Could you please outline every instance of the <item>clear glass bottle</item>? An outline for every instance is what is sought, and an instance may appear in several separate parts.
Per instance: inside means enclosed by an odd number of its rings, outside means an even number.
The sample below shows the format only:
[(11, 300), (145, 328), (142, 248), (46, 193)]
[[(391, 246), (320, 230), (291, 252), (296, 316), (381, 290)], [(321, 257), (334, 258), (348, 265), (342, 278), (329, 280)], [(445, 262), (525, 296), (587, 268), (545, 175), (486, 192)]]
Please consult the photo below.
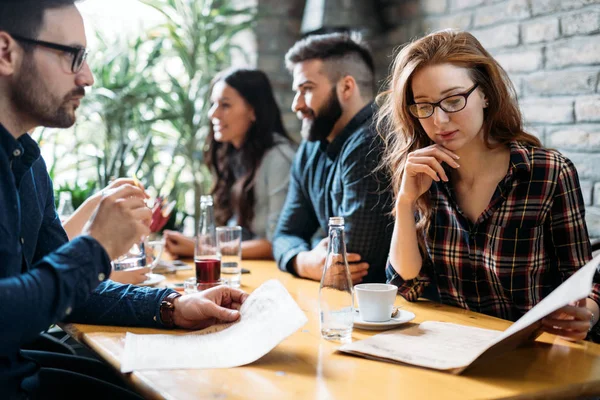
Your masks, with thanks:
[(59, 194), (59, 202), (57, 210), (56, 210), (59, 217), (60, 221), (64, 223), (66, 219), (68, 219), (74, 212), (74, 208), (72, 202), (72, 192), (61, 191)]
[(350, 341), (351, 337), (354, 317), (353, 312), (354, 307), (353, 288), (347, 260), (344, 236), (344, 219), (340, 217), (331, 217), (329, 221), (329, 237), (328, 252), (319, 289), (320, 321), (322, 337), (328, 340)]
[(202, 290), (220, 284), (221, 266), (221, 260), (217, 248), (216, 231), (212, 196), (201, 196), (200, 207), (201, 213), (199, 221), (198, 231), (196, 237), (194, 262), (195, 260), (196, 280), (198, 290)]

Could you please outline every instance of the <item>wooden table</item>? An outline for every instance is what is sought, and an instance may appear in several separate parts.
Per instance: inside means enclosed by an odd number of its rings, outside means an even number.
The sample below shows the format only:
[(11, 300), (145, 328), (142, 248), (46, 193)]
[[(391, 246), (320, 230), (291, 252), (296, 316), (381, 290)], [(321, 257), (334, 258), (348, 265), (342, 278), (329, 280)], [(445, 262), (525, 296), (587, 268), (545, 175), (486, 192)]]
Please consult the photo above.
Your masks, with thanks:
[[(270, 278), (277, 278), (282, 282), (310, 320), (303, 328), (284, 341), (267, 355), (251, 365), (230, 369), (154, 371), (135, 372), (124, 376), (145, 398), (186, 399), (376, 399), (398, 398), (416, 399), (549, 398), (567, 398), (600, 394), (600, 345), (589, 343), (571, 343), (545, 333), (534, 343), (501, 356), (460, 376), (408, 366), (379, 362), (341, 354), (335, 351), (339, 344), (321, 339), (318, 314), (318, 283), (300, 279), (279, 271), (274, 262), (260, 261), (244, 261), (244, 267), (252, 271), (242, 276), (242, 289), (250, 292)], [(118, 370), (126, 331), (137, 333), (164, 333), (169, 331), (141, 328), (137, 329), (76, 324), (63, 326), (74, 337), (85, 344)], [(502, 330), (509, 326), (510, 322), (464, 310), (429, 302), (408, 303), (398, 296), (396, 304), (417, 314), (414, 322), (432, 320)], [(192, 271), (169, 276), (167, 283), (178, 282), (193, 275)], [(376, 333), (354, 329), (353, 340), (363, 339)]]

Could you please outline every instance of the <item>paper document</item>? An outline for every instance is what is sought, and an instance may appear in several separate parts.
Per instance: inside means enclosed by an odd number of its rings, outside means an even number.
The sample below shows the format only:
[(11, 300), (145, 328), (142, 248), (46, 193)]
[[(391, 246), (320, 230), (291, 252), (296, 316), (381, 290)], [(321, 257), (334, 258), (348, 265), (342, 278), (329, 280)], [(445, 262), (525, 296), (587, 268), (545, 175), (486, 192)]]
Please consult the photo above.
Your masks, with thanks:
[(593, 278), (600, 261), (600, 255), (584, 266), (507, 329), (503, 332), (440, 322), (427, 321), (403, 330), (390, 331), (376, 335), (364, 340), (344, 345), (338, 349), (343, 352), (386, 361), (406, 363), (428, 368), (443, 370), (454, 373), (460, 373), (477, 360), (510, 350), (527, 340), (537, 337), (541, 333), (540, 329), (541, 319), (562, 307), (588, 296), (591, 291)]
[(259, 287), (249, 296), (240, 309), (241, 319), (234, 323), (214, 326), (203, 330), (184, 334), (158, 334), (142, 335), (127, 333), (121, 365), (121, 372), (130, 372), (136, 370), (223, 368), (235, 367), (251, 363), (259, 359), (300, 328), (307, 322), (307, 317), (280, 282), (276, 280), (270, 280)]

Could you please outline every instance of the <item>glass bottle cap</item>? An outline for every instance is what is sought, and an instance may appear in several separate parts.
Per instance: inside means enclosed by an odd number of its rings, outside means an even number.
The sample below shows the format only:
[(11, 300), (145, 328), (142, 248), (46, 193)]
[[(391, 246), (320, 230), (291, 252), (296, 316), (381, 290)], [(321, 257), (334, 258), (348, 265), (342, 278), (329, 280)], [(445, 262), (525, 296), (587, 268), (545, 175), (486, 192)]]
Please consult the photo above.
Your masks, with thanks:
[(330, 217), (329, 220), (329, 225), (344, 225), (344, 218), (342, 217)]
[(202, 195), (200, 198), (200, 203), (206, 203), (212, 205), (213, 203), (213, 199), (211, 195)]

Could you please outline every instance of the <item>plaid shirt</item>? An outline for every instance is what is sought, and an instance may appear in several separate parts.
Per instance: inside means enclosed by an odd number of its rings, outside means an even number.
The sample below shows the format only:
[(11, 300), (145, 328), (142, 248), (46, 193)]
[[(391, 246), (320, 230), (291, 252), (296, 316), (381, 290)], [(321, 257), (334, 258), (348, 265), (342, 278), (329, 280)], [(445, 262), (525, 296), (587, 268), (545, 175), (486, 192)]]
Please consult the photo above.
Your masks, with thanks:
[(388, 180), (372, 172), (381, 160), (382, 144), (373, 126), (373, 104), (371, 103), (358, 112), (355, 116), (332, 142), (303, 142), (296, 155), (292, 168), (288, 193), (273, 240), (274, 255), (280, 269), (294, 274), (292, 260), (299, 252), (312, 250), (311, 238), (320, 230), (327, 233), (329, 218), (335, 216), (344, 217), (347, 251), (359, 254), (370, 266), (368, 275), (363, 278), (363, 282), (385, 282), (385, 269), (393, 228), (393, 220), (390, 216), (392, 203), (390, 191), (382, 191), (390, 185)]
[[(510, 165), (507, 175), (497, 187), (487, 208), (474, 224), (459, 209), (450, 183), (433, 182), (430, 192), (434, 211), (426, 243), (428, 254), (419, 277), (405, 282), (389, 264), (387, 269), (388, 281), (398, 286), (400, 294), (410, 301), (415, 301), (423, 292), (425, 286), (433, 282), (443, 303), (515, 321), (591, 259), (591, 249), (584, 216), (585, 212), (577, 173), (573, 163), (558, 152), (546, 149), (526, 146), (513, 142), (510, 146)], [(591, 298), (600, 304), (600, 280), (596, 273)]]

